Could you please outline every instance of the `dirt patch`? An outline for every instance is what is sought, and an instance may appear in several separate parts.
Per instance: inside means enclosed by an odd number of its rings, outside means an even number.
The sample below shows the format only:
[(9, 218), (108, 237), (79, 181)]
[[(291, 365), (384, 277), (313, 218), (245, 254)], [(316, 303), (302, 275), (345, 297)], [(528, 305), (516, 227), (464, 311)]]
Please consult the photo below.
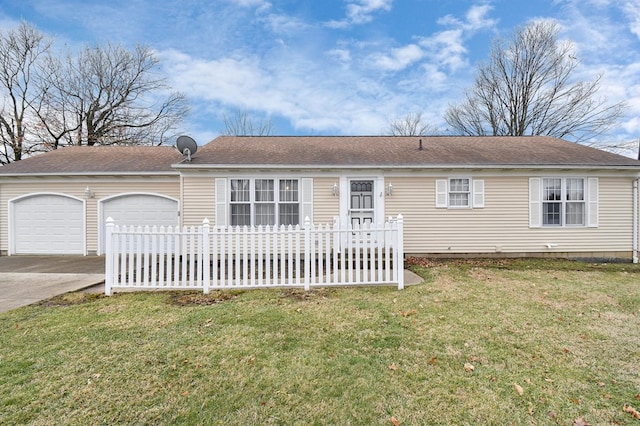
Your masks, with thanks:
[(35, 304), (38, 306), (45, 307), (58, 307), (73, 306), (92, 302), (105, 296), (103, 294), (79, 292), (73, 292), (56, 296), (52, 298), (43, 300)]
[(236, 292), (214, 291), (208, 294), (205, 294), (201, 292), (189, 292), (180, 291), (176, 292), (169, 292), (168, 303), (177, 306), (207, 306), (222, 303), (236, 298), (239, 294)]
[(331, 295), (331, 291), (329, 289), (323, 288), (312, 289), (308, 291), (301, 289), (295, 289), (285, 289), (281, 291), (282, 298), (286, 298), (301, 301), (305, 301), (312, 300), (320, 298), (327, 298)]

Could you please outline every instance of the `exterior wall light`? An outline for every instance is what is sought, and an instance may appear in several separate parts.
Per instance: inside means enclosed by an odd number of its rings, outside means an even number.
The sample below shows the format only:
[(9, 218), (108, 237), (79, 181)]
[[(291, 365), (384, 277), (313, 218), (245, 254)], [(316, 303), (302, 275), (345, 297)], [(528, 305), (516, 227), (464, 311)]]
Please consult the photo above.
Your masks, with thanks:
[(337, 196), (339, 193), (339, 188), (337, 183), (334, 183), (333, 185), (332, 192), (333, 196)]
[(94, 192), (87, 186), (84, 191), (84, 194), (85, 198), (89, 199), (90, 198), (94, 198)]
[(387, 196), (391, 196), (393, 193), (393, 186), (390, 182), (387, 187), (387, 191), (386, 192)]

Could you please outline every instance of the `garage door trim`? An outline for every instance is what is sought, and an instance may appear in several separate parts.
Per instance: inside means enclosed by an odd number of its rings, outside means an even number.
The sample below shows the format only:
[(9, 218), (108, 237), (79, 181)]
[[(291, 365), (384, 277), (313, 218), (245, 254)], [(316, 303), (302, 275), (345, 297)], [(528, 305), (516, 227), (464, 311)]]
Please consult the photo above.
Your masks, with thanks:
[(98, 201), (98, 253), (99, 255), (103, 254), (104, 240), (104, 225), (108, 217), (104, 217), (104, 204), (115, 199), (132, 196), (151, 196), (165, 199), (176, 202), (178, 216), (180, 213), (180, 200), (174, 197), (159, 193), (149, 192), (128, 192), (124, 193), (121, 193), (103, 198)]
[(58, 196), (82, 202), (82, 241), (83, 251), (82, 255), (87, 255), (86, 244), (86, 200), (78, 197), (67, 194), (55, 192), (34, 192), (15, 197), (8, 200), (8, 235), (8, 240), (9, 246), (8, 255), (16, 255), (16, 239), (14, 226), (16, 221), (15, 214), (15, 204), (23, 200), (39, 196)]

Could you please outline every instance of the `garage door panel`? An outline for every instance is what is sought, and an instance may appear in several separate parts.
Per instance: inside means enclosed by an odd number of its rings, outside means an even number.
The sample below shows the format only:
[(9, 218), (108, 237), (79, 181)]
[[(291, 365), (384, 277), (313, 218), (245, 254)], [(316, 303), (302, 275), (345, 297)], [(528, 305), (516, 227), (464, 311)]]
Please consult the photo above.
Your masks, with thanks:
[[(137, 226), (179, 226), (178, 207), (178, 201), (164, 197), (150, 194), (131, 194), (122, 196), (105, 201), (102, 205), (102, 216), (106, 221), (106, 218), (111, 217), (116, 225)], [(104, 222), (101, 227), (103, 236), (105, 235)], [(102, 249), (104, 252), (104, 237), (102, 243)]]
[(19, 254), (84, 254), (84, 203), (80, 200), (62, 195), (48, 194), (40, 194), (12, 201), (12, 225), (11, 230), (14, 243), (14, 253)]

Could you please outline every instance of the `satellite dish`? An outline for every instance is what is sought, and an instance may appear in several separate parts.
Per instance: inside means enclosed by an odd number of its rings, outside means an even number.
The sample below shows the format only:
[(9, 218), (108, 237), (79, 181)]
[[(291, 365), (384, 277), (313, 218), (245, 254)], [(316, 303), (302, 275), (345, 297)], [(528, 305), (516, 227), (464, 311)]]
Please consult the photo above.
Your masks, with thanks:
[(197, 144), (194, 139), (186, 135), (182, 135), (177, 138), (176, 145), (177, 149), (185, 156), (188, 162), (192, 161), (191, 160), (191, 155), (196, 153), (197, 149)]

